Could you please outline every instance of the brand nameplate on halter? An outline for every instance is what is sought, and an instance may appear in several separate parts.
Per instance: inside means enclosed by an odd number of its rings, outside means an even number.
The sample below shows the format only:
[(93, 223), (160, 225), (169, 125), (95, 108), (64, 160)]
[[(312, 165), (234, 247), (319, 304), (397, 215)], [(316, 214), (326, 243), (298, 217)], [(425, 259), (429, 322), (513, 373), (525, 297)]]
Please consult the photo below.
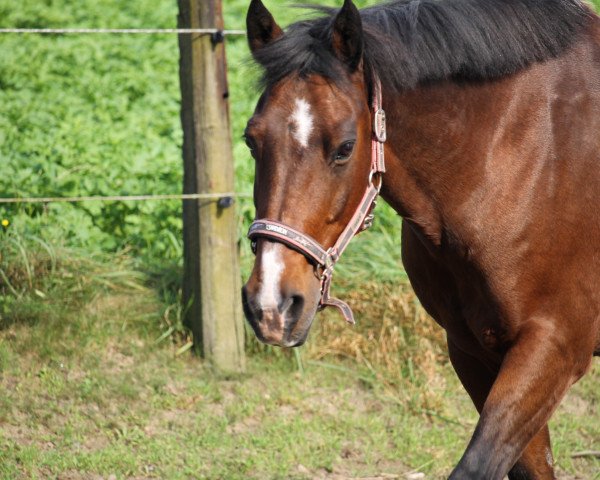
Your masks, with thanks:
[(265, 226), (266, 230), (271, 231), (273, 231), (282, 235), (288, 235), (288, 230), (284, 228), (278, 226), (266, 224)]

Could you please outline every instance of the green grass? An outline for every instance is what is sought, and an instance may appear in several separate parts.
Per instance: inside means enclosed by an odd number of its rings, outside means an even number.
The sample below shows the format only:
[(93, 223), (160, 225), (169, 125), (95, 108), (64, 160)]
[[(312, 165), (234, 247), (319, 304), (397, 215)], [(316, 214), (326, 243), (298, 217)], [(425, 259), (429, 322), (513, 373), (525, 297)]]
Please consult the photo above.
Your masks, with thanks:
[[(91, 478), (95, 476), (123, 478), (279, 479), (354, 478), (422, 472), (430, 479), (445, 478), (464, 450), (476, 421), (475, 412), (443, 353), (441, 333), (415, 302), (412, 293), (383, 284), (373, 284), (351, 296), (363, 321), (352, 329), (330, 312), (319, 315), (308, 346), (295, 352), (250, 344), (252, 355), (247, 375), (228, 377), (217, 377), (206, 364), (182, 351), (189, 338), (181, 330), (176, 337), (168, 333), (181, 322), (175, 303), (169, 306), (161, 294), (169, 285), (154, 286), (152, 278), (132, 269), (128, 256), (91, 258), (79, 252), (46, 247), (36, 238), (19, 237), (0, 233), (1, 270), (13, 281), (0, 287), (0, 341), (0, 479)], [(600, 434), (599, 393), (600, 364), (570, 392), (551, 424), (559, 470), (590, 480), (600, 471), (600, 461), (592, 459), (572, 460), (572, 452), (595, 449)], [(386, 299), (373, 304), (368, 298)]]
[[(438, 364), (434, 372), (396, 379), (393, 389), (360, 363), (327, 356), (316, 362), (310, 351), (302, 350), (303, 372), (291, 352), (281, 351), (276, 355), (255, 354), (244, 377), (218, 378), (200, 361), (187, 355), (176, 355), (178, 345), (161, 342), (163, 305), (150, 290), (142, 290), (131, 277), (129, 287), (84, 290), (78, 298), (56, 296), (43, 310), (52, 314), (33, 323), (12, 323), (0, 332), (0, 479), (86, 478), (95, 475), (120, 478), (291, 479), (351, 478), (422, 471), (431, 479), (444, 478), (461, 455), (476, 420), (475, 412), (447, 363)], [(594, 383), (600, 374), (597, 364), (595, 371), (575, 387), (552, 423), (558, 468), (591, 480), (600, 470), (599, 460), (571, 460), (570, 453), (594, 448), (600, 432), (597, 407), (600, 397)]]

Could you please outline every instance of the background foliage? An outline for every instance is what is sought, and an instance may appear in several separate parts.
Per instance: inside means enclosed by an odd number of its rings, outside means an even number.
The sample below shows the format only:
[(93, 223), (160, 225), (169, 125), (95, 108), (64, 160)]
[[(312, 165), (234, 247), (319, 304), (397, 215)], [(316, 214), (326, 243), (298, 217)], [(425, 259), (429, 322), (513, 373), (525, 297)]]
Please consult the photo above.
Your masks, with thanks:
[[(180, 193), (182, 179), (177, 38), (171, 35), (105, 35), (69, 36), (3, 35), (0, 39), (3, 54), (0, 58), (0, 196), (57, 196)], [(161, 258), (176, 263), (181, 260), (181, 205), (177, 202), (96, 202), (70, 205), (0, 206), (0, 217), (10, 219), (13, 228), (68, 246), (111, 252), (129, 249), (150, 264)], [(0, 0), (0, 27), (111, 27), (115, 28), (174, 27), (176, 23), (176, 2), (169, 0), (150, 2), (146, 0), (120, 1), (27, 0), (17, 3)], [(229, 37), (227, 43), (237, 190), (251, 192), (253, 163), (240, 137), (257, 100), (256, 73), (250, 61), (244, 37)], [(374, 233), (356, 239), (340, 268), (342, 276), (351, 278), (360, 272), (391, 281), (402, 277), (399, 258), (399, 221), (388, 206), (380, 206)], [(247, 2), (243, 0), (223, 0), (226, 28), (243, 28)], [(285, 25), (307, 14), (283, 2), (265, 1), (280, 23)], [(253, 208), (249, 200), (239, 200), (241, 237), (253, 217)], [(247, 242), (243, 242), (244, 267), (249, 261)], [(375, 0), (356, 1), (359, 6), (374, 4)], [(320, 4), (337, 5), (337, 1), (329, 0)]]
[[(3, 196), (65, 196), (179, 192), (181, 180), (179, 101), (177, 69), (177, 41), (173, 36), (64, 36), (13, 36), (0, 37), (3, 54), (0, 58), (0, 153), (3, 168), (0, 187)], [(4, 207), (3, 215), (11, 220), (14, 227), (71, 246), (84, 246), (92, 250), (115, 251), (129, 246), (149, 255), (177, 256), (181, 224), (178, 205), (174, 203), (119, 203)], [(28, 27), (172, 27), (176, 9), (172, 2), (109, 2), (33, 1), (16, 3), (4, 1), (0, 3), (0, 18), (3, 26)]]
[[(173, 35), (4, 36), (0, 38), (3, 54), (0, 58), (0, 161), (3, 166), (0, 187), (1, 196), (57, 196), (179, 193), (182, 179), (177, 40)], [(65, 245), (112, 252), (129, 248), (145, 259), (166, 258), (177, 262), (181, 256), (181, 208), (179, 202), (109, 203), (70, 204), (0, 207), (0, 216), (11, 220), (13, 227)], [(46, 1), (28, 0), (18, 5), (4, 0), (0, 4), (0, 25), (19, 27), (174, 27), (177, 6), (171, 1), (96, 2)], [(228, 42), (237, 181), (238, 191), (251, 191), (253, 164), (240, 137), (245, 121), (251, 114), (257, 95), (244, 38), (231, 37)], [(227, 28), (243, 28), (246, 1), (224, 1)], [(239, 228), (242, 234), (253, 215), (251, 203), (240, 201), (239, 208), (244, 225)], [(284, 24), (298, 12), (272, 4), (273, 9)], [(388, 240), (397, 240), (397, 228), (393, 228)]]

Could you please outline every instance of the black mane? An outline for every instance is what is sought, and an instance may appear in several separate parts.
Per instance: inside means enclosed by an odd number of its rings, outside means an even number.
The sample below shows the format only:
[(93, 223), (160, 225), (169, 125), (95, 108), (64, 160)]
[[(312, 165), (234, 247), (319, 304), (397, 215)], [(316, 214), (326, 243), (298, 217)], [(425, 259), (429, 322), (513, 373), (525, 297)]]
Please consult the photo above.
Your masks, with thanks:
[[(592, 16), (591, 10), (579, 0), (399, 0), (361, 10), (364, 35), (364, 63), (366, 72), (377, 72), (384, 86), (396, 90), (411, 88), (420, 83), (450, 78), (469, 80), (483, 80), (496, 78), (514, 73), (536, 61), (542, 61), (558, 56), (573, 43), (577, 35)], [(341, 78), (344, 66), (334, 57), (331, 46), (333, 20), (338, 10), (321, 7), (313, 7), (326, 16), (294, 23), (288, 28), (284, 36), (254, 53), (256, 60), (264, 68), (262, 84), (266, 87), (291, 74), (307, 75), (318, 74), (333, 80)]]

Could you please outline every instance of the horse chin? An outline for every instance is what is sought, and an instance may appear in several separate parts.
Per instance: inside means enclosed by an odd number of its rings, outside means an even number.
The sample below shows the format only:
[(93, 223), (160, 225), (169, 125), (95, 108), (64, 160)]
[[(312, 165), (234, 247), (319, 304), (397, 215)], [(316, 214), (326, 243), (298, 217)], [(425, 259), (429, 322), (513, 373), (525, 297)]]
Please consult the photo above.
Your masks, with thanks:
[(306, 342), (310, 328), (300, 334), (296, 333), (292, 335), (286, 336), (287, 335), (281, 336), (273, 335), (269, 333), (263, 333), (254, 327), (254, 331), (259, 341), (268, 345), (287, 348), (293, 348), (302, 346)]

